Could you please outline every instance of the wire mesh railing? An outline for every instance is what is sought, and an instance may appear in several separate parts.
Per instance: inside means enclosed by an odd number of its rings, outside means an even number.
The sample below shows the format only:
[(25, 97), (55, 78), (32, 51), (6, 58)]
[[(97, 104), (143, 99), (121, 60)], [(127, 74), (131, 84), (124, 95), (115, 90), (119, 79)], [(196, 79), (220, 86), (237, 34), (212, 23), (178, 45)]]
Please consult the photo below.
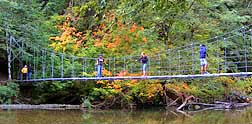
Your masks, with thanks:
[[(57, 78), (86, 77), (96, 77), (97, 73), (97, 67), (96, 62), (97, 58), (79, 57), (56, 52), (52, 50), (33, 46), (37, 44), (26, 44), (21, 40), (17, 40), (11, 35), (8, 42), (8, 48), (11, 52), (11, 64), (12, 74), (11, 72), (12, 79), (23, 80), (23, 76), (20, 70), (26, 64), (32, 66), (32, 79)], [(204, 42), (207, 48), (208, 71), (211, 73), (224, 73), (247, 72), (252, 72), (252, 31), (251, 26), (246, 26), (233, 31), (210, 39)], [(155, 76), (160, 75), (186, 75), (199, 74), (200, 72), (199, 50), (200, 44), (198, 43), (191, 43), (191, 44), (173, 49), (169, 49), (165, 51), (161, 51), (157, 54), (148, 56), (147, 74)], [(122, 71), (131, 74), (141, 74), (142, 69), (140, 61), (135, 61), (141, 56), (132, 56), (128, 55), (123, 57), (104, 57), (105, 61), (103, 65), (104, 71), (106, 70), (106, 76), (121, 76)]]

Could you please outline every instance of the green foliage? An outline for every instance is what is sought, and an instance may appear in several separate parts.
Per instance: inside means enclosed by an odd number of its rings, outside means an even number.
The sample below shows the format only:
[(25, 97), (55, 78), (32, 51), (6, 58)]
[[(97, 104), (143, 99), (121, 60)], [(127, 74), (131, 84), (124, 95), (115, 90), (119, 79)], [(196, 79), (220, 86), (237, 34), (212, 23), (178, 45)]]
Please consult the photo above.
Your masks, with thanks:
[(243, 95), (247, 95), (252, 96), (252, 78), (247, 78), (245, 79), (239, 80), (235, 83), (231, 85), (232, 90), (238, 92), (242, 93)]
[(0, 104), (10, 104), (14, 98), (15, 97), (17, 97), (19, 91), (18, 86), (16, 83), (8, 83), (7, 86), (0, 86)]
[(82, 98), (89, 95), (93, 87), (94, 88), (95, 87), (95, 83), (93, 82), (77, 81), (60, 81), (56, 82), (46, 82), (34, 85), (33, 88), (34, 89), (32, 95), (33, 102), (34, 104), (45, 103), (57, 103), (62, 104), (64, 103), (81, 104), (82, 100)]
[(91, 109), (92, 105), (88, 98), (82, 98), (82, 106), (85, 108)]

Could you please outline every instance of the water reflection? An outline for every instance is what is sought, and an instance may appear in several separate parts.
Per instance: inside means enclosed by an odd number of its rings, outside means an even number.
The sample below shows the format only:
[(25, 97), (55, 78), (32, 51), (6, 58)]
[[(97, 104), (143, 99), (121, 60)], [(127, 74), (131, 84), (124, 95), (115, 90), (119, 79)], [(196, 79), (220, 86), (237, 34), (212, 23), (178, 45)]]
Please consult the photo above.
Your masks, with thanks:
[(39, 110), (27, 111), (22, 110), (22, 111), (0, 111), (0, 124), (252, 124), (252, 108), (249, 108), (241, 110), (235, 110), (219, 111), (215, 110), (210, 111), (194, 112), (181, 113), (172, 111), (166, 111), (162, 109), (149, 109), (133, 111), (121, 110), (115, 110), (93, 111), (86, 112), (78, 111), (43, 111)]

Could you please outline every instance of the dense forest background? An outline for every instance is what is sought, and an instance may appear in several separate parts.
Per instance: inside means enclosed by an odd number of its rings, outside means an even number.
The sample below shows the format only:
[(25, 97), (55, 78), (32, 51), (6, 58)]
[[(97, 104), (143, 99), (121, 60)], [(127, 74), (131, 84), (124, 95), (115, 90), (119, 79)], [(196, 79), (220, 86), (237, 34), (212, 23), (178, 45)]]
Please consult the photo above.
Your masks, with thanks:
[[(46, 48), (53, 48), (55, 51), (77, 56), (86, 57), (96, 57), (101, 53), (108, 57), (112, 56), (139, 55), (143, 50), (149, 55), (157, 54), (161, 50), (170, 49), (193, 43), (199, 43), (207, 39), (232, 30), (242, 26), (251, 24), (252, 18), (252, 1), (248, 0), (137, 0), (60, 0), (0, 0), (0, 62), (6, 69), (1, 69), (2, 73), (7, 73), (6, 44), (6, 33), (11, 34), (18, 38), (22, 38), (27, 42), (40, 45)], [(26, 94), (29, 100), (24, 98), (23, 101), (27, 100), (31, 103), (60, 103), (68, 101), (75, 104), (80, 102), (84, 96), (89, 96), (90, 100), (102, 101), (104, 99), (111, 99), (120, 97), (125, 103), (136, 102), (136, 98), (139, 103), (146, 103), (147, 100), (159, 99), (161, 93), (162, 87), (160, 82), (156, 81), (151, 85), (146, 85), (146, 82), (138, 82), (137, 85), (135, 81), (129, 82), (95, 82), (82, 84), (81, 82), (61, 82), (49, 83), (27, 86), (22, 89), (32, 89)], [(175, 87), (185, 89), (184, 82)], [(214, 91), (214, 94), (220, 91)], [(191, 87), (190, 89), (197, 91)]]

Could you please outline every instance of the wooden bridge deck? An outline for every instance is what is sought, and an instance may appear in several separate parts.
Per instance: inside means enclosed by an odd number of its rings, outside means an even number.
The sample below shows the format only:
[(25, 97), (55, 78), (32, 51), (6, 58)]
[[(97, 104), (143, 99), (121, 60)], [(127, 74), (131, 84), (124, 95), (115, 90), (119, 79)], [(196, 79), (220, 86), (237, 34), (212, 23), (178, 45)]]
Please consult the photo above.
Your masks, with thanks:
[(203, 78), (220, 77), (226, 76), (227, 77), (244, 77), (251, 76), (252, 74), (252, 72), (241, 72), (237, 73), (225, 73), (207, 74), (203, 74), (185, 75), (172, 75), (154, 76), (132, 76), (114, 77), (83, 77), (65, 78), (48, 78), (40, 79), (22, 80), (13, 80), (11, 81), (18, 82), (36, 82), (53, 81), (71, 81), (78, 80), (82, 81), (97, 80), (161, 80), (178, 79), (186, 79)]

